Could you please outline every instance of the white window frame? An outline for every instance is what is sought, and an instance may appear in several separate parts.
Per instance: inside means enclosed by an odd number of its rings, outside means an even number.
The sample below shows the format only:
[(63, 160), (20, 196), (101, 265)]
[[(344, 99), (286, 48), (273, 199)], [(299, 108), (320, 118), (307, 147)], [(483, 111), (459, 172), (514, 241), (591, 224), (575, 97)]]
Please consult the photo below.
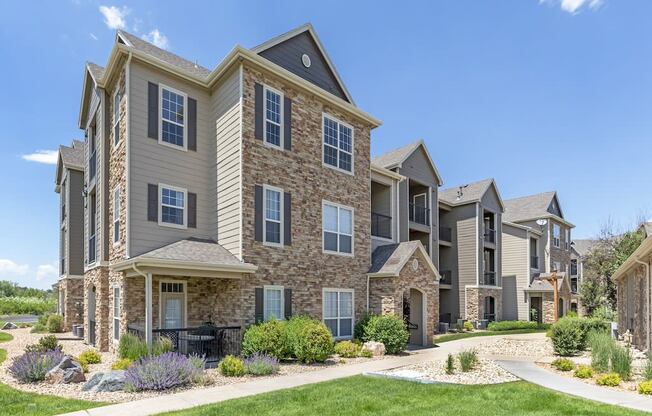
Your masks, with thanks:
[[(121, 311), (121, 288), (118, 286), (113, 286), (112, 290), (113, 290), (112, 316), (113, 316), (112, 322), (113, 332), (112, 337), (114, 342), (118, 342), (120, 338), (120, 323), (121, 317), (120, 319)], [(116, 291), (117, 293), (117, 315), (116, 312)], [(116, 327), (117, 329), (117, 338), (116, 335)]]
[(424, 208), (428, 208), (428, 204), (427, 193), (423, 192), (425, 193), (421, 193), (413, 195), (412, 200), (412, 204), (416, 206), (416, 198), (419, 197), (423, 196), (424, 198)]
[[(268, 185), (263, 185), (263, 244), (267, 246), (278, 247), (283, 247), (284, 245), (284, 193), (283, 189)], [(267, 219), (266, 215), (267, 213), (267, 201), (266, 194), (267, 190), (273, 191), (279, 193), (280, 203), (280, 243), (272, 242), (268, 242), (266, 232), (266, 225), (267, 221), (278, 222), (275, 220)]]
[[(175, 228), (183, 229), (187, 229), (188, 203), (188, 194), (187, 189), (165, 184), (159, 183), (158, 186), (158, 224), (159, 226)], [(184, 195), (183, 220), (183, 224), (175, 224), (162, 221), (162, 210), (163, 206), (162, 197), (162, 193), (163, 189), (166, 189), (178, 192), (182, 192)], [(178, 207), (172, 207), (175, 208), (180, 208)]]
[(284, 286), (274, 285), (265, 285), (263, 288), (263, 320), (266, 321), (271, 317), (267, 313), (267, 290), (280, 290), (280, 312), (281, 316), (275, 318), (278, 320), (285, 320), (285, 312), (284, 308), (285, 304), (284, 293)]
[[(333, 335), (333, 339), (337, 340), (348, 339), (352, 339), (354, 331), (355, 325), (355, 289), (333, 288), (322, 288), (322, 321), (325, 325), (325, 319), (337, 319), (338, 327), (337, 331), (338, 335)], [(327, 292), (337, 292), (337, 318), (326, 318), (326, 303), (325, 301)], [(351, 310), (352, 314), (351, 317), (346, 317), (340, 316), (340, 293), (351, 293)], [(351, 328), (351, 336), (340, 336), (340, 323), (341, 319), (351, 319), (352, 323)]]
[[(353, 257), (355, 252), (354, 232), (355, 218), (355, 211), (353, 207), (343, 205), (325, 200), (322, 200), (322, 219), (321, 223), (322, 235), (322, 252), (324, 253), (349, 257)], [(326, 204), (338, 209), (337, 226), (338, 230), (337, 232), (338, 238), (337, 237), (338, 251), (327, 250), (325, 247), (325, 235), (326, 231), (324, 228), (324, 213)], [(351, 214), (351, 234), (340, 233), (340, 210), (342, 209), (350, 210)], [(348, 253), (339, 251), (340, 247), (339, 238), (340, 235), (349, 235), (351, 238), (351, 253)]]
[[(328, 168), (354, 176), (355, 168), (354, 152), (355, 148), (354, 146), (355, 142), (355, 129), (349, 124), (327, 113), (322, 113), (321, 131), (321, 135), (322, 165)], [(325, 146), (335, 147), (329, 144), (326, 144), (325, 139), (325, 133), (324, 124), (326, 117), (332, 121), (347, 127), (351, 130), (351, 153), (345, 151), (340, 149), (339, 145), (337, 146), (338, 156), (337, 158), (338, 162), (338, 166), (333, 166), (329, 164), (325, 163), (324, 156), (325, 156), (324, 147)], [(351, 171), (344, 170), (339, 167), (339, 152), (343, 152), (351, 155)], [(338, 129), (338, 142), (339, 140), (339, 127)]]
[(184, 307), (183, 316), (183, 323), (182, 325), (185, 329), (188, 325), (188, 313), (187, 315), (188, 304), (187, 281), (181, 280), (168, 279), (164, 279), (160, 281), (158, 286), (159, 290), (159, 327), (163, 326), (163, 302), (163, 293), (162, 288), (164, 283), (173, 283), (182, 284), (183, 290), (183, 303), (184, 301), (183, 309)]
[[(122, 140), (122, 135), (119, 135), (118, 140), (116, 141), (115, 133), (116, 129), (116, 124), (119, 132), (119, 123), (121, 119), (120, 114), (120, 104), (122, 100), (122, 94), (118, 94), (120, 93), (120, 88), (116, 88), (116, 90), (113, 95), (113, 120), (112, 127), (114, 136), (113, 139), (113, 146), (115, 149), (119, 145)], [(116, 107), (116, 96), (120, 95), (120, 98)]]
[[(188, 103), (188, 98), (187, 94), (183, 92), (163, 84), (159, 84), (158, 120), (159, 124), (158, 132), (159, 134), (158, 140), (159, 144), (179, 150), (187, 151), (188, 139), (188, 125), (187, 121)], [(164, 141), (162, 137), (163, 133), (162, 127), (163, 125), (163, 91), (164, 89), (176, 94), (184, 97), (184, 123), (182, 124), (172, 121), (166, 119), (165, 121), (183, 127), (183, 146), (181, 146)]]
[[(561, 247), (561, 226), (557, 224), (553, 224), (552, 227), (553, 228), (552, 233), (552, 242), (554, 247), (559, 248)], [(555, 229), (559, 230), (559, 235), (557, 238), (555, 235)]]
[[(284, 150), (284, 94), (280, 91), (266, 85), (263, 85), (263, 124), (264, 122), (263, 131), (263, 143), (267, 146), (282, 150)], [(278, 123), (280, 133), (279, 134), (280, 138), (279, 145), (274, 144), (267, 141), (267, 123), (268, 121), (274, 124), (278, 124), (267, 119), (267, 90), (275, 94), (279, 95), (280, 99), (279, 105), (280, 107), (280, 123)]]
[[(120, 187), (119, 185), (114, 189), (113, 196), (113, 204), (114, 202), (113, 211), (113, 225), (112, 229), (113, 241), (113, 245), (116, 246), (120, 245), (120, 224)], [(118, 227), (118, 232), (116, 235), (116, 222)]]

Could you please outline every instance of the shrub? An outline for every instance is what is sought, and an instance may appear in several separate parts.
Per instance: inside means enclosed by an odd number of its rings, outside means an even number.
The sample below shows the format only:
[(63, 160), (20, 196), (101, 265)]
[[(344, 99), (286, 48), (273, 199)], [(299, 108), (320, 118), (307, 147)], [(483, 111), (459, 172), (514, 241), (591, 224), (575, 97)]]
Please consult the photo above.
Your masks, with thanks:
[(630, 349), (615, 344), (611, 351), (611, 371), (618, 374), (623, 380), (630, 380), (632, 373), (632, 362), (633, 358)]
[(652, 355), (648, 351), (648, 355), (647, 359), (646, 364), (642, 372), (642, 375), (646, 381), (652, 380)]
[(148, 347), (146, 343), (135, 336), (130, 334), (126, 334), (121, 336), (119, 343), (118, 350), (118, 356), (123, 359), (126, 358), (131, 360), (136, 361), (140, 359), (149, 355), (149, 351)]
[(555, 353), (561, 356), (571, 356), (584, 349), (585, 343), (585, 334), (583, 324), (580, 318), (572, 318), (564, 317), (554, 324), (551, 328), (551, 338)]
[(133, 361), (127, 358), (123, 358), (125, 359), (120, 359), (114, 362), (111, 367), (112, 370), (124, 370), (128, 369), (131, 365)]
[(62, 346), (58, 343), (58, 339), (53, 335), (48, 335), (39, 339), (37, 343), (28, 345), (25, 348), (25, 352), (45, 352), (55, 350), (62, 350)]
[(588, 334), (593, 331), (600, 332), (605, 332), (609, 333), (610, 329), (610, 322), (600, 318), (576, 318), (581, 322), (584, 330), (585, 334), (589, 335)]
[(90, 349), (83, 351), (79, 356), (79, 361), (82, 362), (82, 361), (87, 363), (88, 364), (97, 364), (101, 363), (101, 357), (100, 353), (95, 350)]
[(604, 306), (600, 306), (593, 311), (592, 318), (594, 318), (601, 321), (610, 322), (614, 320), (615, 316), (615, 312), (609, 308)]
[(59, 364), (64, 357), (64, 355), (60, 349), (57, 349), (44, 352), (28, 352), (18, 357), (14, 358), (12, 363), (9, 367), (9, 373), (20, 382), (24, 383), (41, 381), (45, 379), (47, 372)]
[(125, 382), (129, 390), (166, 390), (175, 387), (191, 383), (201, 376), (202, 370), (196, 367), (189, 358), (181, 354), (172, 352), (168, 352), (157, 356), (151, 356), (143, 358), (138, 361), (133, 363), (125, 372)]
[(614, 341), (608, 333), (601, 331), (591, 331), (587, 337), (587, 342), (591, 350), (591, 367), (598, 372), (605, 372), (609, 371), (609, 366), (612, 350), (614, 346)]
[(219, 369), (222, 375), (229, 377), (237, 377), (245, 375), (245, 368), (243, 360), (240, 359), (231, 355), (227, 355), (219, 364)]
[(382, 316), (374, 316), (370, 318), (365, 328), (364, 337), (364, 341), (371, 341), (382, 342), (385, 346), (386, 354), (399, 354), (405, 350), (409, 337), (409, 333), (405, 326), (404, 322), (398, 317), (394, 315), (384, 315)]
[(331, 332), (322, 322), (306, 317), (297, 316), (290, 319), (287, 324), (287, 331), (288, 341), (292, 352), (292, 356), (305, 363), (324, 362), (333, 352), (333, 340)]
[(527, 330), (548, 329), (549, 324), (540, 324), (535, 321), (499, 321), (497, 322), (490, 322), (487, 329), (491, 331), (499, 331), (522, 330)]
[(360, 352), (359, 356), (365, 358), (372, 358), (373, 356), (373, 352), (370, 350), (362, 348), (360, 351)]
[(63, 332), (63, 316), (55, 314), (48, 316), (47, 323), (47, 328), (48, 332), (53, 333), (58, 333)]
[(446, 360), (445, 366), (445, 370), (446, 374), (451, 375), (454, 373), (454, 368), (455, 368), (453, 355), (449, 353)]
[(89, 365), (87, 362), (83, 361), (78, 358), (74, 358), (80, 365), (83, 371), (83, 373), (88, 373), (89, 371)]
[(354, 358), (359, 356), (361, 351), (361, 347), (353, 342), (349, 341), (342, 341), (335, 344), (335, 353), (344, 358)]
[(479, 361), (477, 353), (475, 350), (467, 350), (459, 353), (458, 355), (458, 359), (460, 363), (460, 367), (463, 372), (469, 372), (477, 365)]
[(614, 386), (618, 386), (621, 382), (621, 379), (619, 375), (615, 373), (606, 373), (608, 374), (604, 374), (597, 377), (596, 382), (598, 385), (616, 387)]
[[(8, 296), (6, 297), (0, 297), (0, 315), (30, 314), (41, 315), (53, 312), (56, 310), (56, 299), (44, 299), (41, 297), (30, 297)], [(42, 322), (42, 326), (46, 324), (46, 322)]]
[(577, 312), (573, 311), (569, 311), (563, 316), (577, 318), (578, 316)]
[(167, 337), (158, 337), (153, 343), (151, 350), (151, 355), (158, 356), (173, 350), (173, 344), (171, 339)]
[(287, 332), (287, 324), (285, 321), (271, 320), (248, 327), (244, 334), (242, 346), (242, 352), (244, 356), (250, 356), (257, 353), (270, 355), (280, 359), (290, 358), (291, 352), (288, 345)]
[(463, 327), (465, 331), (473, 331), (474, 329), (474, 327), (471, 321), (464, 321)]
[(279, 368), (279, 360), (275, 357), (269, 355), (265, 355), (257, 353), (249, 357), (244, 360), (244, 367), (246, 372), (253, 375), (259, 376), (264, 375), (268, 375), (273, 374), (278, 372)]
[(580, 365), (575, 369), (574, 374), (574, 376), (581, 379), (585, 379), (592, 378), (593, 376), (593, 370), (590, 366), (586, 365)]
[(563, 358), (559, 358), (561, 359), (557, 359), (552, 362), (552, 366), (556, 368), (557, 370), (567, 372), (565, 371), (570, 371), (574, 369), (575, 365), (571, 360)]
[(370, 312), (365, 312), (359, 321), (355, 323), (354, 332), (354, 339), (364, 341), (369, 341), (363, 338), (365, 338), (364, 334), (364, 330), (367, 324), (372, 317), (376, 315)]
[(639, 383), (637, 387), (637, 391), (641, 394), (648, 395), (652, 395), (652, 381), (646, 381)]

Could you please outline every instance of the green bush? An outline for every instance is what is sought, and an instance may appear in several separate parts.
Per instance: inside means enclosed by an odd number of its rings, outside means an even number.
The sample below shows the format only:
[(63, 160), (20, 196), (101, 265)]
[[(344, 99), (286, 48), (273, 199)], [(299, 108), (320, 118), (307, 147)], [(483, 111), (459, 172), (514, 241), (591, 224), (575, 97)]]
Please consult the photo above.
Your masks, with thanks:
[(467, 350), (459, 353), (458, 355), (458, 359), (460, 363), (460, 367), (463, 372), (469, 372), (477, 365), (479, 361), (477, 353), (475, 350)]
[(398, 354), (402, 352), (406, 349), (409, 336), (409, 331), (406, 329), (405, 324), (400, 318), (394, 315), (383, 315), (381, 316), (374, 316), (370, 318), (364, 330), (363, 341), (374, 341), (383, 343), (387, 354)]
[(615, 312), (609, 308), (608, 308), (604, 306), (600, 306), (593, 311), (592, 318), (594, 318), (598, 320), (606, 322), (610, 322), (614, 320), (615, 318)]
[(369, 321), (373, 316), (375, 316), (373, 313), (369, 312), (365, 312), (362, 316), (360, 320), (356, 322), (354, 329), (354, 339), (359, 340), (364, 340), (364, 329)]
[(633, 358), (630, 349), (615, 344), (611, 351), (611, 371), (618, 374), (623, 380), (630, 380), (632, 373), (632, 362)]
[(551, 338), (555, 353), (561, 356), (570, 356), (575, 354), (584, 349), (586, 340), (584, 325), (581, 318), (565, 317), (563, 318), (551, 326)]
[(593, 331), (600, 332), (609, 332), (611, 326), (610, 322), (603, 319), (593, 317), (595, 318), (578, 318), (582, 324), (585, 334), (589, 335), (588, 334)]
[(333, 339), (330, 330), (321, 322), (308, 317), (298, 316), (290, 319), (287, 324), (287, 334), (289, 345), (291, 346), (292, 356), (305, 363), (324, 362), (333, 352)]
[(360, 352), (359, 356), (365, 358), (372, 358), (373, 356), (373, 352), (370, 350), (363, 348), (360, 351)]
[(474, 327), (471, 321), (464, 321), (463, 327), (465, 331), (473, 331), (474, 329)]
[(127, 358), (123, 358), (125, 359), (120, 359), (114, 362), (111, 367), (112, 370), (124, 370), (128, 369), (131, 365), (133, 361)]
[(136, 336), (129, 334), (123, 334), (120, 339), (118, 349), (118, 354), (119, 358), (124, 359), (129, 359), (133, 361), (136, 361), (141, 358), (149, 355), (149, 350), (147, 344)]
[(89, 371), (89, 365), (87, 362), (83, 361), (79, 358), (75, 358), (75, 359), (80, 365), (83, 371), (83, 373), (88, 373)]
[(219, 369), (222, 375), (229, 377), (239, 377), (245, 375), (245, 368), (243, 360), (240, 359), (231, 355), (227, 355), (219, 364)]
[(163, 336), (156, 339), (153, 343), (151, 350), (151, 355), (159, 356), (165, 353), (173, 351), (173, 344), (171, 339)]
[(593, 371), (591, 367), (587, 365), (581, 365), (576, 368), (574, 372), (574, 376), (581, 379), (585, 379), (592, 378), (593, 376)]
[(446, 374), (451, 375), (454, 373), (455, 366), (454, 362), (455, 362), (453, 355), (449, 353), (446, 360), (445, 366), (445, 370)]
[(53, 333), (58, 333), (63, 332), (63, 316), (55, 314), (48, 316), (47, 323), (47, 328), (48, 332)]
[(81, 364), (82, 361), (88, 364), (97, 364), (101, 363), (101, 355), (95, 350), (89, 349), (84, 351), (79, 355), (79, 360)]
[(287, 330), (287, 325), (286, 321), (270, 320), (248, 327), (244, 334), (242, 345), (242, 352), (245, 357), (251, 356), (257, 353), (260, 354), (270, 355), (279, 359), (285, 359), (290, 357), (291, 353), (288, 343)]
[(606, 373), (608, 374), (604, 374), (597, 377), (596, 382), (598, 385), (605, 386), (609, 386), (613, 387), (617, 386), (621, 383), (621, 379), (619, 375), (615, 373)]
[(334, 348), (335, 353), (344, 358), (354, 358), (359, 356), (361, 351), (361, 346), (350, 341), (342, 341), (335, 344), (335, 350)]
[[(38, 297), (26, 297), (10, 296), (8, 297), (0, 297), (0, 315), (29, 314), (41, 315), (54, 312), (56, 309), (56, 300), (53, 298), (49, 299), (45, 299)], [(42, 325), (46, 325), (44, 321)]]
[(638, 384), (637, 389), (638, 393), (646, 395), (652, 395), (652, 381), (647, 380), (649, 381), (645, 381)]
[(489, 322), (487, 329), (491, 331), (502, 331), (513, 330), (530, 329), (534, 330), (539, 328), (539, 324), (537, 322), (525, 321), (501, 321), (497, 322)]
[(591, 350), (591, 367), (596, 371), (602, 373), (609, 371), (609, 367), (612, 350), (615, 344), (614, 341), (609, 334), (603, 331), (591, 331), (587, 337), (587, 343)]
[(560, 371), (564, 371), (564, 372), (573, 370), (575, 368), (575, 364), (570, 360), (565, 358), (560, 358), (553, 361), (551, 365)]
[(62, 348), (57, 337), (54, 335), (46, 335), (48, 336), (41, 337), (36, 344), (30, 344), (25, 347), (25, 352), (41, 352), (41, 353), (58, 349), (61, 350)]
[(648, 351), (648, 355), (645, 367), (644, 368), (642, 374), (645, 380), (649, 381), (652, 380), (652, 355)]

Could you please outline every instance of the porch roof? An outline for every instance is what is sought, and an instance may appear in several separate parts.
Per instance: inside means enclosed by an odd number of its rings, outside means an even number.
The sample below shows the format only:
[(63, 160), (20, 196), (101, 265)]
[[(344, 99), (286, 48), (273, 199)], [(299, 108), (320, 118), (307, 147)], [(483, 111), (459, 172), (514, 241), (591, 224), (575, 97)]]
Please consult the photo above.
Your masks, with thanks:
[(383, 245), (375, 249), (372, 255), (372, 263), (367, 275), (371, 277), (385, 277), (398, 276), (405, 265), (417, 250), (421, 252), (429, 268), (439, 281), (440, 275), (422, 244), (418, 239), (413, 241), (403, 242), (396, 244)]
[[(541, 273), (537, 275), (536, 274), (533, 280), (530, 284), (525, 290), (531, 292), (552, 292), (553, 288), (552, 284), (546, 279), (552, 276), (552, 273)], [(558, 290), (561, 290), (564, 284), (566, 284), (567, 279), (566, 272), (557, 272), (557, 280)]]
[(257, 266), (253, 264), (242, 262), (222, 246), (213, 240), (196, 238), (188, 238), (170, 244), (110, 266), (113, 271), (124, 271), (133, 270), (135, 274), (140, 274), (139, 269), (157, 274), (180, 275), (179, 274), (224, 277), (224, 273), (251, 273), (257, 271)]

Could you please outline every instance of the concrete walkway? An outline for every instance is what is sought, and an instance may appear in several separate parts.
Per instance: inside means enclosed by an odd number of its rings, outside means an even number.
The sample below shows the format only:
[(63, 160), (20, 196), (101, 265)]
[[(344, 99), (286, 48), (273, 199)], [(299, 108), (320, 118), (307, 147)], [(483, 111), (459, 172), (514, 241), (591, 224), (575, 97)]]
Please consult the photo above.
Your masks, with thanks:
[(607, 404), (616, 405), (632, 409), (652, 412), (652, 399), (632, 392), (617, 391), (610, 389), (588, 384), (584, 382), (561, 376), (541, 368), (534, 363), (520, 360), (501, 360), (496, 362), (506, 370), (518, 377), (531, 383), (556, 391), (571, 395)]

